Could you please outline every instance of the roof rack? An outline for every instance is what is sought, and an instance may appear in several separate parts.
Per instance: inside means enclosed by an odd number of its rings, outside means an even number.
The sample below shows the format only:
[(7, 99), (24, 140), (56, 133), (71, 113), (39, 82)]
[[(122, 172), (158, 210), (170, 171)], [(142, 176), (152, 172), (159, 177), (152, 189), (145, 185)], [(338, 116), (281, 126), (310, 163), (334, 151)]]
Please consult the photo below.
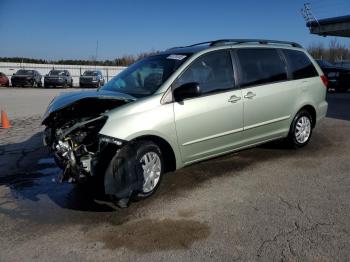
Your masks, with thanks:
[(203, 42), (198, 43), (186, 46), (169, 48), (169, 49), (188, 47), (193, 47), (203, 45), (213, 46), (217, 46), (231, 44), (239, 44), (250, 43), (265, 44), (265, 45), (269, 44), (273, 44), (288, 45), (294, 47), (302, 48), (303, 47), (299, 44), (295, 42), (283, 41), (276, 40), (258, 39), (220, 39), (218, 40)]

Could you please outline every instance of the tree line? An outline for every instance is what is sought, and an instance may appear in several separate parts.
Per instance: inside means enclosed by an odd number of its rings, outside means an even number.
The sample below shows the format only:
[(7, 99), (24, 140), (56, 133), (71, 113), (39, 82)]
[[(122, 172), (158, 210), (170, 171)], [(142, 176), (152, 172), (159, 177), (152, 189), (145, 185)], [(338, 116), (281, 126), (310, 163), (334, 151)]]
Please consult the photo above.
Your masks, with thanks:
[(152, 51), (148, 52), (144, 52), (137, 55), (126, 55), (116, 58), (112, 60), (97, 60), (92, 59), (88, 60), (76, 60), (72, 59), (64, 60), (48, 60), (31, 58), (21, 57), (0, 57), (0, 62), (6, 62), (23, 63), (46, 64), (53, 64), (76, 65), (91, 65), (96, 66), (94, 65), (101, 66), (128, 66), (133, 63), (148, 56), (153, 55), (159, 53), (159, 51)]
[(322, 42), (314, 43), (308, 46), (307, 51), (316, 59), (321, 59), (326, 60), (332, 63), (336, 62), (334, 61), (349, 60), (350, 58), (350, 46), (346, 46), (346, 45), (341, 43), (335, 38), (333, 38), (326, 47)]
[[(86, 65), (109, 66), (128, 66), (133, 63), (145, 57), (159, 53), (159, 51), (152, 51), (148, 52), (144, 52), (137, 55), (126, 55), (116, 58), (112, 60), (97, 60), (93, 59), (85, 60), (76, 60), (72, 59), (66, 60), (49, 60), (39, 59), (20, 57), (0, 57), (0, 62), (30, 63), (39, 64), (54, 64), (77, 65)], [(341, 43), (335, 38), (328, 43), (327, 47), (324, 43), (320, 42), (310, 44), (307, 48), (308, 52), (316, 59), (323, 59), (328, 61), (332, 63), (336, 61), (343, 60), (350, 60), (350, 46)]]

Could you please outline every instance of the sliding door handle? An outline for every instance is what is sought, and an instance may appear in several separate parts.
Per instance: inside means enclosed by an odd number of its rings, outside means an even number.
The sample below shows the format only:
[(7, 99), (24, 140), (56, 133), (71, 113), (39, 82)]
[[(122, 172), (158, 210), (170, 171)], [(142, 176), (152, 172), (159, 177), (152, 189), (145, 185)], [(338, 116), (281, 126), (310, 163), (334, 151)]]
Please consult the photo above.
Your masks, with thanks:
[(248, 92), (244, 97), (244, 98), (251, 99), (256, 96), (256, 94), (252, 92)]
[(239, 101), (240, 99), (241, 101), (241, 97), (239, 97), (235, 95), (234, 95), (230, 97), (228, 101), (228, 102), (235, 103)]

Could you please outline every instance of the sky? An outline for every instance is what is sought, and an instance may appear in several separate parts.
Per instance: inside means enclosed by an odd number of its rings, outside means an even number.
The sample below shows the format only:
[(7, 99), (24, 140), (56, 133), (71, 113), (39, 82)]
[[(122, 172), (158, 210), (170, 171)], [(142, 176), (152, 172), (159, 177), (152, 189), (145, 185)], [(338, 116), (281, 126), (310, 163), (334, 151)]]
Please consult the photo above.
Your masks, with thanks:
[[(300, 43), (306, 47), (313, 43), (322, 42), (326, 44), (330, 41), (330, 37), (326, 38), (310, 34), (300, 11), (305, 2), (310, 2), (313, 12), (317, 19), (350, 14), (350, 0), (313, 0), (309, 1), (289, 0), (262, 0), (258, 1), (247, 0), (241, 1), (227, 0), (203, 1), (187, 0), (168, 1), (164, 0), (126, 0), (122, 1), (114, 0), (85, 1), (19, 0), (0, 0), (0, 57), (20, 57), (39, 58), (48, 60), (71, 59), (91, 59), (96, 54), (96, 46), (98, 40), (98, 60), (112, 59), (125, 55), (134, 55), (146, 51), (163, 50), (173, 46), (179, 46), (199, 42), (224, 38), (259, 38), (294, 41)], [(344, 38), (339, 38), (340, 42), (349, 45), (350, 39)]]

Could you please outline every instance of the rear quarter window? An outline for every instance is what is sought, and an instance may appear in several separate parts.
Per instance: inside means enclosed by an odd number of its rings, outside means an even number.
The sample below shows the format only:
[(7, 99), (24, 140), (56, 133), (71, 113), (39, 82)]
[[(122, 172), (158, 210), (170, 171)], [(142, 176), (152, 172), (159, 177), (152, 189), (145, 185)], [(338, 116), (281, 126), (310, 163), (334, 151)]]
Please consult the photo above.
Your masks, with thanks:
[(318, 75), (317, 71), (312, 63), (305, 53), (300, 51), (294, 50), (290, 50), (284, 49), (283, 52), (285, 55), (288, 62), (291, 73), (294, 80), (299, 79), (308, 78), (318, 76)]

